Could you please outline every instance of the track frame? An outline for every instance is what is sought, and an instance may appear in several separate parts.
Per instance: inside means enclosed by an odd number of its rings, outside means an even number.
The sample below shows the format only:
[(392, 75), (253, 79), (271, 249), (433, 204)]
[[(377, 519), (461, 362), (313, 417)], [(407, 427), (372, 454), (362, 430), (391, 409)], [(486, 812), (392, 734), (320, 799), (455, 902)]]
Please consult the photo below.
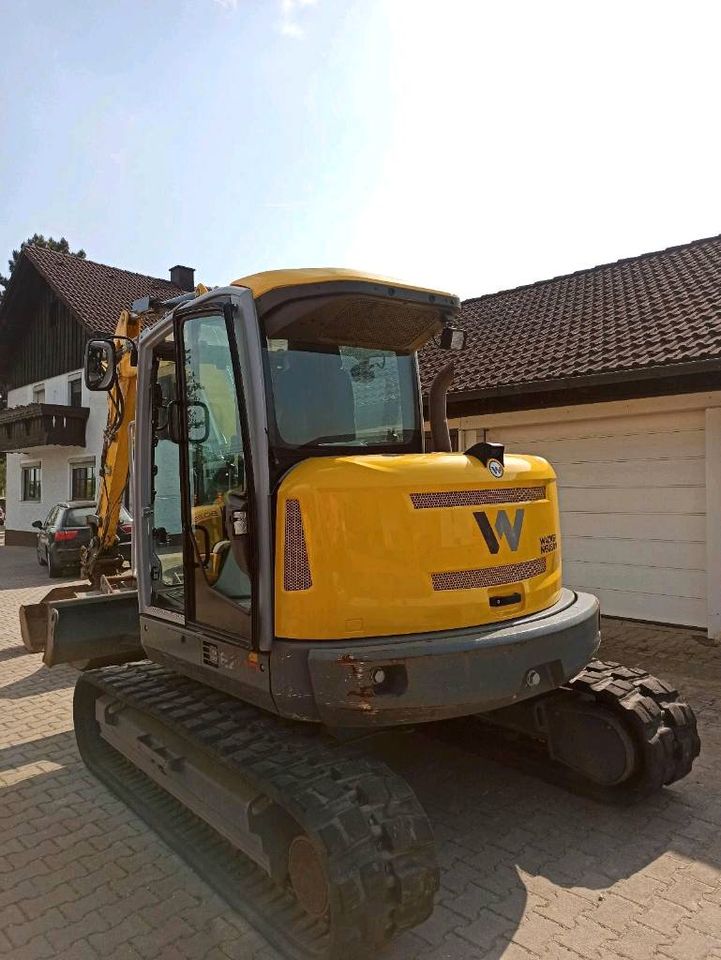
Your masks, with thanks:
[[(360, 754), (352, 745), (340, 744), (318, 728), (288, 722), (156, 665), (143, 663), (86, 672), (77, 681), (74, 700), (75, 727), (80, 753), (90, 770), (149, 824), (180, 855), (271, 942), (289, 957), (356, 960), (375, 956), (386, 942), (430, 916), (439, 879), (433, 835), (428, 819), (409, 785), (383, 762)], [(187, 808), (103, 738), (97, 715), (111, 706), (118, 711), (127, 706), (156, 729), (158, 723), (199, 751), (209, 764), (237, 779), (248, 794), (260, 794), (296, 826), (295, 835), (308, 836), (328, 878), (329, 907), (323, 918), (313, 917), (299, 906), (289, 882), (275, 879), (204, 820)]]

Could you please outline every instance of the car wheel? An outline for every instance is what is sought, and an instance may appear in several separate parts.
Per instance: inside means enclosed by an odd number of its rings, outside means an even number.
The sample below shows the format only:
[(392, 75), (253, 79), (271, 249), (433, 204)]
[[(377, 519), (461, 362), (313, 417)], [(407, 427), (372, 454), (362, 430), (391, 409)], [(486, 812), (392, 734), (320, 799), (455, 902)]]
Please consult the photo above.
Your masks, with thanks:
[(53, 557), (52, 553), (49, 550), (47, 554), (48, 568), (48, 573), (50, 578), (57, 578), (63, 576), (63, 569), (59, 567)]

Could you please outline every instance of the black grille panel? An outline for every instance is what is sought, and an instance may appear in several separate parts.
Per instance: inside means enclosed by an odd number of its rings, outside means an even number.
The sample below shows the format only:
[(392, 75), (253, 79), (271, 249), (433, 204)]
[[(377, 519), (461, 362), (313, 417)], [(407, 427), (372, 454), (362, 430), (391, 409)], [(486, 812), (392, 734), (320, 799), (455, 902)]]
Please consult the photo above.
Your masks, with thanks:
[(492, 505), (539, 501), (546, 498), (546, 489), (544, 485), (527, 487), (499, 488), (476, 490), (446, 491), (434, 493), (410, 493), (411, 500), (415, 509), (426, 509), (463, 506)]
[(284, 533), (285, 537), (284, 554), (284, 590), (289, 591), (300, 591), (309, 589), (312, 585), (312, 579), (309, 564), (303, 524), (299, 501), (295, 499), (287, 499), (285, 507), (285, 524)]
[(491, 568), (481, 568), (432, 574), (433, 590), (439, 591), (471, 589), (502, 585), (521, 581), (545, 573), (547, 566), (547, 559), (543, 557), (534, 560), (505, 565)]

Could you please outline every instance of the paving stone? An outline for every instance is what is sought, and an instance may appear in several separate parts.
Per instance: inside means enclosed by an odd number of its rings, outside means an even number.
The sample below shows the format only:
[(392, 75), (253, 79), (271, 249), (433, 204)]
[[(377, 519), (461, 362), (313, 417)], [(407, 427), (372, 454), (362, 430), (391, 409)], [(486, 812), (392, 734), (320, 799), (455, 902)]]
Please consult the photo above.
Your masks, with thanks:
[(641, 909), (637, 904), (609, 892), (602, 898), (593, 914), (593, 920), (618, 933), (623, 933), (630, 923), (641, 914)]
[(660, 948), (669, 944), (670, 940), (668, 936), (641, 924), (632, 922), (626, 925), (623, 931), (623, 936), (616, 941), (615, 947), (624, 957), (628, 957), (632, 960), (653, 960), (658, 954)]
[(473, 923), (459, 928), (456, 932), (459, 936), (484, 949), (488, 949), (500, 938), (504, 938), (505, 941), (509, 940), (513, 929), (512, 923), (506, 918), (494, 913), (489, 910), (484, 910)]
[[(10, 908), (11, 920), (4, 932), (15, 948), (21, 947), (39, 935), (46, 935), (52, 931), (65, 926), (65, 919), (62, 913), (57, 909), (53, 908), (44, 913), (39, 917), (31, 921), (25, 920), (24, 916), (19, 908)], [(19, 919), (20, 923), (12, 923), (12, 913)]]
[(639, 873), (623, 879), (614, 885), (612, 893), (643, 906), (653, 903), (657, 897), (666, 888), (659, 879)]
[(182, 939), (188, 940), (195, 933), (182, 918), (174, 916), (152, 927), (146, 924), (147, 931), (138, 936), (133, 936), (131, 942), (145, 959), (155, 958), (157, 954)]
[(461, 926), (466, 925), (467, 921), (457, 913), (450, 910), (441, 904), (435, 907), (431, 917), (420, 926), (414, 930), (417, 936), (435, 946), (440, 946), (448, 935)]
[(721, 951), (721, 941), (701, 933), (689, 927), (683, 927), (679, 935), (670, 946), (660, 946), (660, 953), (676, 960), (707, 960)]
[(93, 933), (88, 938), (89, 942), (102, 957), (107, 953), (111, 953), (122, 948), (140, 935), (147, 935), (151, 933), (151, 927), (141, 917), (134, 915), (128, 915), (110, 928), (100, 933)]
[(474, 884), (470, 884), (462, 893), (451, 898), (442, 899), (448, 909), (470, 920), (476, 919), (484, 909), (494, 906), (499, 900), (498, 895)]
[(657, 899), (643, 912), (640, 918), (642, 923), (657, 930), (662, 933), (671, 934), (677, 934), (681, 923), (688, 920), (692, 915), (692, 911), (678, 904), (661, 899)]
[(63, 925), (50, 931), (47, 936), (59, 954), (72, 957), (72, 948), (75, 943), (94, 934), (107, 932), (108, 924), (96, 913), (90, 913), (79, 921), (69, 922), (63, 917)]
[(618, 943), (618, 935), (608, 928), (587, 917), (582, 917), (572, 930), (563, 930), (562, 935), (557, 938), (559, 943), (571, 951), (582, 957), (596, 960), (600, 950), (610, 948), (612, 944), (614, 949)]
[(12, 956), (13, 960), (45, 960), (45, 958), (52, 958), (56, 956), (55, 948), (50, 943), (44, 935), (38, 935), (22, 946), (13, 949), (12, 954), (7, 954), (8, 957)]
[(554, 898), (535, 908), (540, 915), (565, 927), (572, 929), (581, 915), (588, 913), (591, 909), (587, 900), (568, 891), (559, 890)]
[(714, 937), (721, 941), (721, 905), (709, 903), (703, 903), (695, 913), (688, 919), (688, 925), (696, 930)]
[(479, 878), (479, 870), (460, 860), (453, 860), (451, 865), (443, 870), (441, 877), (441, 884), (442, 896), (448, 892), (455, 894), (461, 893), (472, 883), (477, 883)]
[(662, 898), (680, 905), (696, 909), (708, 894), (713, 893), (713, 887), (694, 879), (685, 872), (671, 883), (663, 892)]
[[(489, 956), (487, 952), (481, 953), (476, 945), (469, 941), (463, 939), (454, 933), (448, 936), (442, 944), (423, 952), (419, 956), (419, 960), (478, 960), (482, 957)], [(499, 956), (496, 951), (490, 956)]]
[(524, 915), (523, 921), (514, 932), (512, 936), (513, 942), (520, 945), (533, 952), (541, 952), (546, 949), (554, 942), (562, 942), (563, 935), (566, 931), (564, 927), (553, 921), (534, 913)]
[(703, 883), (708, 886), (717, 889), (721, 886), (721, 867), (718, 860), (714, 863), (710, 863), (701, 861), (696, 861), (688, 865), (684, 871), (685, 875)]

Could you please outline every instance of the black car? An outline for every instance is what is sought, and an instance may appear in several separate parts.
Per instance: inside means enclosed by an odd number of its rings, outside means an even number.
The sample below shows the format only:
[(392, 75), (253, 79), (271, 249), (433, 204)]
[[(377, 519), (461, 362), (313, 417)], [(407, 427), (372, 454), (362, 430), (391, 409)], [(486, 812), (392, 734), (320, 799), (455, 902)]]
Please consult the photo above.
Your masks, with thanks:
[[(38, 528), (37, 551), (38, 562), (42, 565), (47, 565), (50, 578), (80, 573), (80, 548), (90, 542), (91, 530), (87, 523), (87, 517), (95, 512), (95, 503), (71, 501), (55, 505), (50, 511), (45, 521), (35, 521), (32, 526)], [(121, 507), (118, 535), (120, 540), (119, 549), (126, 561), (130, 563), (131, 547), (132, 519), (125, 508)]]

